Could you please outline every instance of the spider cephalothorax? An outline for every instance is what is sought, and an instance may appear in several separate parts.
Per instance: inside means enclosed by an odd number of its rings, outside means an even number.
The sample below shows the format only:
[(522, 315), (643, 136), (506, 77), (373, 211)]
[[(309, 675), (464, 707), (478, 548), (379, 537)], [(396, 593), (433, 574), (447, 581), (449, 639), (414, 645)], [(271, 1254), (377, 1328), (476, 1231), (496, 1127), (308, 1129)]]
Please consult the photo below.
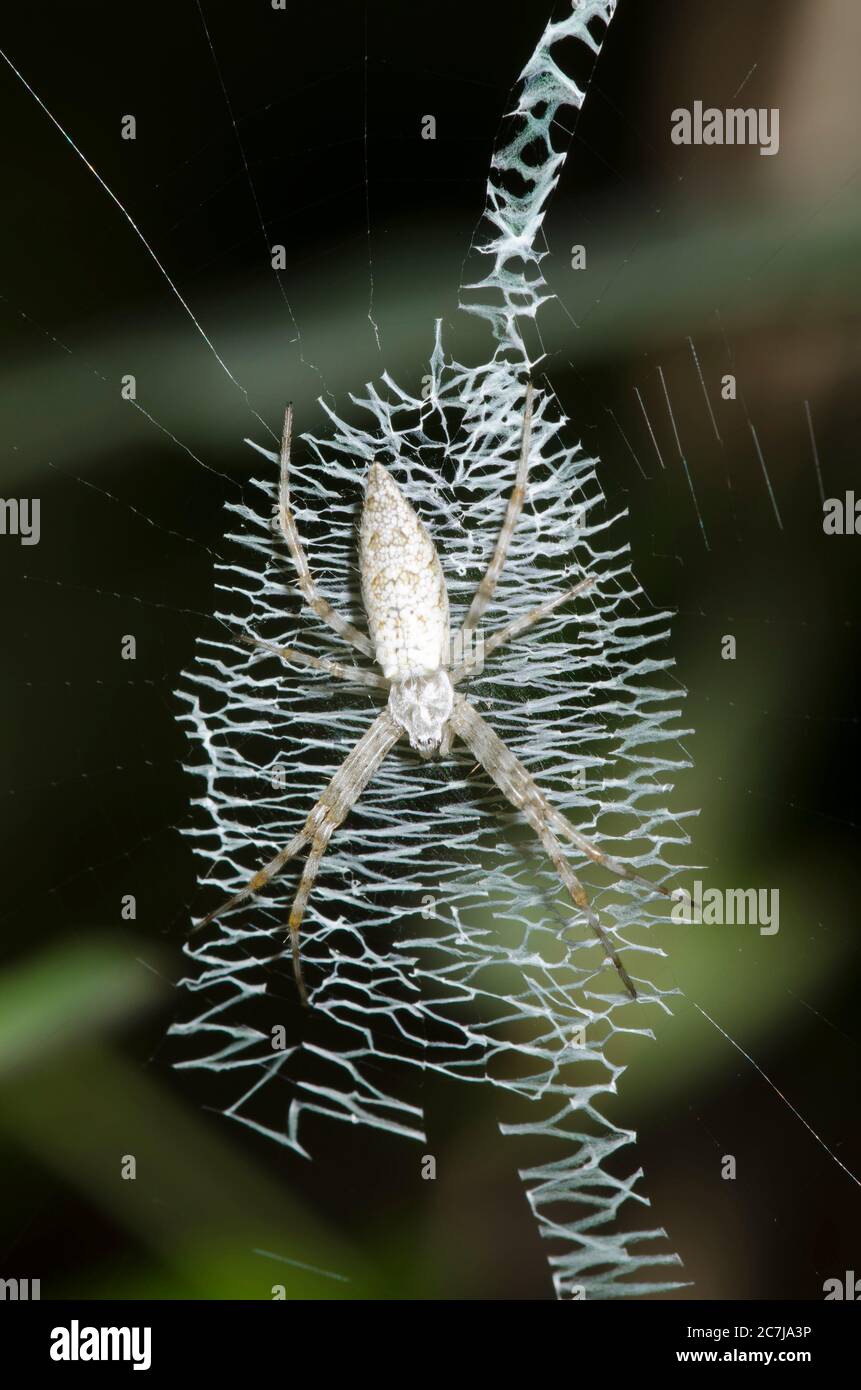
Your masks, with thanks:
[[(303, 1000), (307, 1001), (299, 955), (299, 932), (307, 901), (328, 842), (394, 745), (404, 736), (423, 757), (447, 753), (455, 737), (463, 740), (511, 804), (519, 809), (535, 832), (574, 903), (588, 921), (631, 996), (637, 998), (633, 984), (565, 856), (560, 837), (614, 873), (668, 895), (666, 887), (651, 884), (580, 834), (543, 794), (531, 774), (455, 686), (477, 668), (472, 656), (452, 664), (449, 605), (442, 565), (433, 542), (421, 520), (386, 469), (374, 462), (369, 470), (359, 544), (362, 591), (371, 637), (345, 620), (317, 593), (290, 506), (289, 473), (292, 408), (287, 409), (282, 446), (279, 522), (296, 569), (300, 589), (313, 612), (356, 649), (376, 661), (380, 672), (318, 658), (247, 635), (241, 639), (290, 663), (309, 666), (345, 680), (387, 692), (388, 703), (343, 762), (295, 837), (238, 892), (196, 924), (199, 929), (258, 891), (309, 843), (310, 849), (289, 917), (296, 980)], [(501, 532), (486, 572), (479, 585), (458, 636), (457, 650), (467, 650), (494, 592), (524, 499), (529, 465), (533, 390), (530, 382), (526, 390), (521, 453)], [(483, 659), (568, 600), (588, 590), (596, 581), (591, 576), (493, 633), (483, 644)]]
[(405, 731), (411, 745), (425, 758), (436, 752), (446, 752), (450, 746), (452, 737), (449, 722), (454, 707), (455, 693), (451, 678), (445, 669), (414, 672), (392, 682), (389, 695), (388, 708), (396, 721)]

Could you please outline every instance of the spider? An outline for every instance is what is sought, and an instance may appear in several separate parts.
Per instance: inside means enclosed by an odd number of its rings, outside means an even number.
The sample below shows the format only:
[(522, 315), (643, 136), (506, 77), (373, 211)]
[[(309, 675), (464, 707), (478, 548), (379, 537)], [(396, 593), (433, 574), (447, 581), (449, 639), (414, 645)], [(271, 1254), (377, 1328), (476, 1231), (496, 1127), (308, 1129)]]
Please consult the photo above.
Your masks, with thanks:
[[(461, 738), (510, 803), (521, 811), (535, 832), (566, 890), (592, 929), (632, 999), (638, 998), (635, 987), (563, 852), (561, 838), (616, 875), (669, 896), (671, 891), (640, 876), (581, 835), (544, 795), (529, 772), (456, 686), (476, 670), (478, 658), (473, 654), (451, 665), (449, 603), (442, 566), (430, 534), (387, 470), (375, 461), (369, 469), (359, 539), (361, 585), (370, 638), (338, 614), (317, 591), (291, 508), (289, 473), (293, 411), (287, 406), (281, 447), (278, 521), (296, 569), (298, 586), (312, 612), (355, 649), (376, 661), (379, 672), (320, 658), (243, 633), (239, 639), (290, 664), (314, 668), (346, 682), (358, 683), (387, 694), (387, 704), (342, 763), (294, 838), (232, 897), (204, 917), (192, 928), (196, 932), (258, 892), (309, 843), (310, 849), (289, 917), (294, 975), (302, 1003), (309, 1003), (300, 961), (300, 927), (313, 884), (333, 831), (340, 826), (393, 747), (404, 736), (423, 759), (448, 756), (455, 738)], [(471, 639), (494, 594), (525, 497), (528, 474), (534, 387), (530, 381), (526, 387), (520, 454), (514, 484), (494, 553), (472, 601), (454, 650), (469, 651)], [(591, 575), (491, 634), (482, 645), (484, 658), (596, 583)]]

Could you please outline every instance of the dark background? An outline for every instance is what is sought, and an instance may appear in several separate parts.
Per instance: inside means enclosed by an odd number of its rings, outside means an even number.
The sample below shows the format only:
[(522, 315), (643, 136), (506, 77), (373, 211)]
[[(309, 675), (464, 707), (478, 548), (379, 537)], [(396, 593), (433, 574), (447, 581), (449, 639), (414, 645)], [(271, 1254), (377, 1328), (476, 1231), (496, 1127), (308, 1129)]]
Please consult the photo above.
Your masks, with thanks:
[[(5, 162), (2, 237), (2, 495), (42, 498), (42, 542), (33, 548), (0, 536), (5, 819), (0, 999), (0, 1277), (41, 1277), (43, 1295), (265, 1296), (277, 1280), (308, 1296), (549, 1297), (546, 1261), (487, 1095), (428, 1081), (424, 1096), (439, 1179), (423, 1184), (415, 1149), (362, 1131), (320, 1130), (312, 1166), (204, 1111), (194, 1074), (174, 1073), (163, 1033), (173, 1017), (182, 938), (198, 901), (191, 851), (178, 831), (191, 817), (175, 688), (199, 634), (212, 630), (213, 557), (222, 551), (224, 501), (236, 499), (255, 465), (242, 437), (265, 440), (290, 395), (306, 429), (321, 428), (320, 390), (338, 401), (386, 368), (408, 387), (420, 381), (438, 315), (457, 356), (486, 350), (477, 325), (454, 323), (461, 266), (481, 211), (490, 152), (511, 85), (534, 46), (550, 5), (467, 4), (233, 4), (192, 4), (24, 6), (4, 16), (0, 46), (123, 205), (127, 218), (11, 70), (0, 63)], [(627, 503), (635, 572), (654, 603), (677, 608), (673, 644), (694, 761), (674, 804), (700, 808), (690, 858), (710, 885), (780, 889), (781, 932), (765, 939), (748, 928), (666, 928), (663, 939), (684, 997), (653, 1043), (632, 1041), (614, 1119), (637, 1130), (644, 1189), (699, 1298), (821, 1298), (823, 1281), (859, 1266), (859, 1191), (752, 1064), (691, 1005), (693, 1000), (734, 1037), (850, 1171), (861, 1172), (857, 1020), (858, 536), (826, 536), (804, 402), (809, 402), (826, 497), (843, 496), (857, 478), (859, 323), (858, 9), (848, 0), (623, 4), (608, 37), (546, 224), (546, 276), (561, 301), (545, 311), (546, 370), (586, 448), (598, 454), (607, 498)], [(671, 145), (670, 111), (694, 102), (780, 108), (780, 153)], [(239, 385), (226, 374), (127, 219), (132, 218)], [(662, 367), (706, 534), (699, 525), (660, 385)], [(352, 1278), (349, 1285), (253, 1254), (260, 1247)], [(121, 1154), (138, 1156), (138, 1181), (118, 1181)], [(139, 411), (120, 398), (123, 374), (136, 375)], [(266, 247), (284, 243), (288, 270), (275, 277)], [(698, 352), (720, 439), (708, 413), (688, 339)], [(739, 400), (720, 401), (720, 376), (737, 375)], [(768, 469), (779, 521), (753, 444), (752, 422)], [(136, 894), (137, 921), (121, 921), (120, 898)], [(122, 635), (136, 635), (137, 661), (120, 660)], [(569, 269), (573, 244), (587, 246), (587, 270)], [(721, 1180), (722, 1155), (736, 1155), (738, 1179)], [(123, 115), (137, 117), (136, 141), (119, 139)], [(436, 115), (437, 140), (419, 138), (423, 115)], [(736, 661), (721, 660), (724, 635), (737, 637)], [(651, 439), (633, 388), (642, 394), (661, 457)]]

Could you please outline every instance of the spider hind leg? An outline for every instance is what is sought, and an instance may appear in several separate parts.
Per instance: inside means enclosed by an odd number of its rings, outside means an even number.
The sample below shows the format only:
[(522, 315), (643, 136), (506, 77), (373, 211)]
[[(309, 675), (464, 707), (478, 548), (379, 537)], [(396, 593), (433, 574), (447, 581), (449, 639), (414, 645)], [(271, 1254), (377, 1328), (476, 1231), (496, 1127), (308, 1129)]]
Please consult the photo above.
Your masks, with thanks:
[(568, 864), (557, 834), (566, 833), (585, 852), (624, 877), (656, 887), (603, 854), (570, 826), (569, 822), (548, 801), (526, 768), (466, 699), (458, 697), (451, 721), (455, 733), (461, 737), (510, 803), (522, 812), (540, 840), (562, 882), (602, 946), (630, 997), (637, 1000), (637, 992), (608, 934), (599, 921), (581, 883)]
[(311, 847), (288, 920), (295, 977), (303, 1004), (308, 1002), (299, 955), (299, 932), (307, 901), (331, 835), (342, 822), (403, 732), (387, 709), (379, 715), (347, 756), (310, 812), (300, 832), (266, 865), (255, 873), (241, 890), (204, 917), (192, 929), (195, 933), (229, 910), (244, 903), (268, 883), (310, 840)]

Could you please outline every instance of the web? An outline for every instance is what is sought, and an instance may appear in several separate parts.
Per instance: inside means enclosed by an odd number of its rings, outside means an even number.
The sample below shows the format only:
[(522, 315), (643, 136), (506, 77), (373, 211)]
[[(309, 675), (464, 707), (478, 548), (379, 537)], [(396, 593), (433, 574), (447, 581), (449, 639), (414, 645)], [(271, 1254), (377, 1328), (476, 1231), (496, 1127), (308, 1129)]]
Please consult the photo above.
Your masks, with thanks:
[[(634, 1138), (602, 1115), (601, 1096), (614, 1090), (622, 1068), (609, 1057), (613, 1035), (632, 1026), (626, 996), (607, 975), (600, 951), (559, 903), (558, 883), (518, 832), (516, 817), (470, 776), (469, 755), (461, 752), (453, 774), (397, 753), (383, 766), (331, 851), (312, 899), (303, 943), (312, 1007), (329, 1025), (323, 1042), (296, 1037), (274, 1052), (270, 1033), (248, 1024), (247, 1004), (266, 990), (267, 970), (285, 966), (283, 928), (293, 890), (290, 874), (254, 905), (219, 922), (216, 938), (188, 946), (195, 971), (182, 983), (205, 1007), (173, 1030), (199, 1050), (188, 1066), (234, 1071), (239, 1092), (230, 1117), (306, 1154), (305, 1114), (387, 1129), (426, 1144), (422, 1112), (408, 1097), (378, 1087), (379, 1057), (499, 1090), (513, 1117), (500, 1120), (501, 1133), (540, 1139), (547, 1155), (521, 1173), (541, 1234), (553, 1243), (550, 1259), (557, 1295), (603, 1297), (654, 1291), (659, 1285), (630, 1277), (675, 1262), (659, 1229), (620, 1231), (619, 1208), (640, 1196), (637, 1170), (618, 1175), (611, 1160)], [(385, 461), (430, 526), (445, 563), (454, 613), (465, 612), (499, 531), (519, 451), (524, 374), (538, 369), (521, 336), (520, 321), (535, 319), (547, 294), (535, 240), (564, 156), (551, 143), (557, 115), (584, 97), (554, 59), (558, 43), (573, 38), (598, 53), (594, 29), (610, 21), (613, 5), (577, 4), (568, 18), (548, 26), (523, 73), (511, 133), (495, 155), (483, 233), (475, 246), (486, 272), (463, 287), (467, 309), (488, 322), (488, 360), (469, 368), (447, 358), (439, 323), (422, 395), (411, 396), (387, 372), (356, 401), (370, 418), (366, 426), (348, 424), (329, 407), (331, 435), (305, 438), (308, 454), (294, 467), (296, 518), (316, 532), (311, 561), (337, 608), (355, 617), (355, 516), (366, 462)], [(622, 524), (603, 501), (594, 460), (567, 439), (568, 423), (548, 391), (536, 416), (529, 500), (497, 598), (508, 619), (525, 613), (562, 584), (591, 573), (599, 578), (595, 599), (583, 607), (573, 651), (565, 646), (571, 615), (558, 613), (532, 651), (513, 644), (474, 681), (474, 699), (583, 831), (661, 883), (673, 872), (666, 851), (688, 839), (667, 801), (679, 763), (678, 685), (666, 680), (668, 614), (651, 610), (631, 573)], [(334, 692), (328, 679), (300, 681), (231, 643), (207, 638), (183, 690), (188, 726), (203, 755), (190, 766), (203, 785), (197, 801), (206, 823), (190, 831), (203, 864), (202, 881), (224, 898), (282, 846), (369, 721), (369, 699)], [(227, 627), (282, 643), (297, 628), (289, 568), (272, 528), (277, 454), (260, 449), (272, 466), (257, 481), (258, 507), (230, 504), (237, 560), (220, 568), (220, 618)], [(648, 983), (649, 944), (642, 890), (594, 881), (597, 907), (655, 1005), (666, 1007), (663, 991)], [(269, 1086), (277, 1079), (292, 1086), (286, 1125), (266, 1119)], [(300, 619), (302, 651), (339, 654), (328, 638)]]

